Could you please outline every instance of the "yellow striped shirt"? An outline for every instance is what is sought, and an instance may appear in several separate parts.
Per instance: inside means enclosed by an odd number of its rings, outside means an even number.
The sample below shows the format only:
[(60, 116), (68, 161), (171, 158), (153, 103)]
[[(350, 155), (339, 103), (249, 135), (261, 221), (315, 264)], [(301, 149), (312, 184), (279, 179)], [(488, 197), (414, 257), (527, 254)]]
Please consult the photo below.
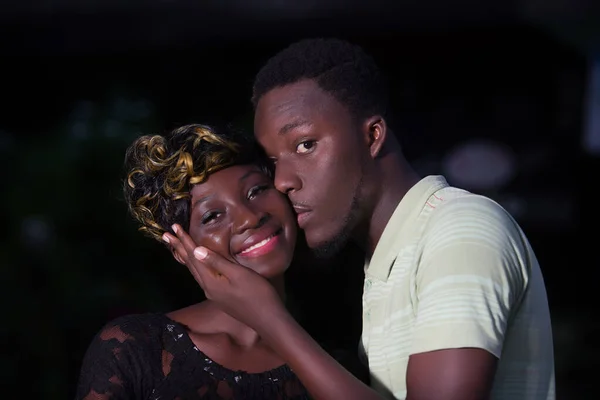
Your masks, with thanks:
[(412, 354), (444, 349), (469, 347), (485, 349), (499, 359), (491, 399), (530, 400), (555, 400), (553, 343), (546, 290), (539, 265), (526, 237), (516, 222), (502, 207), (490, 199), (449, 186), (442, 176), (431, 176), (423, 179), (404, 196), (387, 225), (370, 261), (366, 261), (363, 300), (363, 328), (361, 352), (369, 366), (372, 387), (389, 398), (406, 399), (406, 373), (408, 357)]

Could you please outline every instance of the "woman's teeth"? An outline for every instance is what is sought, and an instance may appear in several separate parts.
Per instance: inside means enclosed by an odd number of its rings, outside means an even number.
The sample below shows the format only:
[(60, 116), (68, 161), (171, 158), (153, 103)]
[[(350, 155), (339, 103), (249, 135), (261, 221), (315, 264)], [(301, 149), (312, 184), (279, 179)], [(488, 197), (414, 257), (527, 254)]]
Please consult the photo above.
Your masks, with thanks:
[(243, 254), (253, 250), (261, 247), (268, 243), (273, 237), (273, 235), (270, 236), (262, 241), (253, 245), (246, 249), (241, 252), (240, 254)]

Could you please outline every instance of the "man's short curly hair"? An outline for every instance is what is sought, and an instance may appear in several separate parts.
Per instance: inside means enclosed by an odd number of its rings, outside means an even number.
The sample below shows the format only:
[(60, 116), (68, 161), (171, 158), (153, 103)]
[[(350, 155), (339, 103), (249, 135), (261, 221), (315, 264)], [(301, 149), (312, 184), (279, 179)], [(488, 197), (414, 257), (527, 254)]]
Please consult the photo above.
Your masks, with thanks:
[(178, 223), (188, 232), (190, 217), (190, 191), (193, 185), (204, 183), (211, 174), (234, 165), (257, 164), (267, 174), (272, 174), (261, 150), (251, 136), (237, 131), (228, 126), (218, 131), (208, 126), (195, 124), (179, 127), (166, 136), (150, 135), (139, 137), (127, 150), (125, 159), (126, 177), (124, 184), (124, 194), (130, 213), (141, 224), (139, 230), (148, 236), (162, 242), (162, 235), (167, 231), (172, 233), (171, 224)]
[(341, 103), (347, 107), (354, 117), (361, 118), (379, 114), (385, 116), (388, 110), (388, 93), (385, 78), (373, 59), (360, 47), (343, 40), (331, 38), (319, 38), (315, 39), (306, 39), (292, 44), (268, 60), (255, 77), (253, 88), (252, 102), (255, 108), (262, 96), (275, 88), (280, 87), (306, 79), (314, 79), (321, 89), (329, 93)]

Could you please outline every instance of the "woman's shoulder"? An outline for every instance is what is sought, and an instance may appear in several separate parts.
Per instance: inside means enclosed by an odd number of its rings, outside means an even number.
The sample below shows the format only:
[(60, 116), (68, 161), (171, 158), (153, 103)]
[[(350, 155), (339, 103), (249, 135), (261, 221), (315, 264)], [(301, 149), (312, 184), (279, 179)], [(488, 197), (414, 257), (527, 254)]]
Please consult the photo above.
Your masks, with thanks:
[(215, 308), (209, 301), (204, 301), (168, 313), (163, 316), (166, 321), (170, 321), (179, 325), (189, 332), (198, 333), (214, 333), (214, 329), (218, 329), (219, 325), (217, 316), (223, 314), (222, 310)]
[(120, 316), (113, 319), (106, 323), (100, 330), (98, 335), (105, 340), (112, 337), (122, 343), (127, 340), (134, 339), (141, 335), (145, 336), (158, 333), (165, 324), (168, 319), (164, 314), (158, 313), (141, 313), (139, 314), (129, 314)]
[(166, 317), (162, 314), (156, 313), (146, 313), (144, 314), (130, 314), (117, 317), (104, 324), (100, 329), (96, 331), (88, 346), (86, 353), (86, 358), (102, 358), (111, 359), (116, 355), (125, 352), (128, 354), (136, 354), (136, 357), (147, 358), (154, 358), (163, 345), (163, 335)]
[(147, 345), (160, 342), (163, 347), (174, 341), (177, 342), (190, 331), (205, 330), (209, 327), (214, 327), (211, 308), (202, 303), (194, 305), (166, 313), (140, 313), (123, 315), (110, 320), (97, 332), (95, 339), (103, 342), (116, 340), (119, 344), (128, 344), (136, 346)]
[(132, 314), (120, 316), (111, 320), (100, 329), (90, 343), (84, 356), (82, 362), (77, 392), (77, 398), (96, 398), (91, 394), (98, 393), (113, 393), (108, 398), (112, 399), (139, 398), (146, 398), (155, 382), (159, 382), (161, 378), (161, 351), (162, 341), (160, 328), (164, 316), (160, 314), (149, 314)]

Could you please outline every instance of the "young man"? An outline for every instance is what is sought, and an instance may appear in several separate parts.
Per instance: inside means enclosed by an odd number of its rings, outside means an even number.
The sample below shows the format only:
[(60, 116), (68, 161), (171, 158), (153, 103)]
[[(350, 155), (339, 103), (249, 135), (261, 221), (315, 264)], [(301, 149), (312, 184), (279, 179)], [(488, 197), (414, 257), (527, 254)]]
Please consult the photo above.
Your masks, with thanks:
[[(335, 362), (295, 323), (260, 277), (227, 262), (201, 247), (194, 250), (192, 242), (187, 244), (188, 264), (207, 293), (232, 315), (256, 329), (262, 339), (285, 359), (316, 399), (354, 399), (385, 398), (408, 399), (554, 399), (554, 368), (551, 326), (546, 293), (540, 267), (524, 233), (506, 211), (490, 199), (449, 186), (442, 176), (419, 178), (406, 161), (386, 119), (388, 108), (385, 83), (374, 61), (358, 47), (336, 39), (316, 39), (297, 42), (270, 59), (256, 77), (254, 87), (255, 135), (275, 164), (275, 187), (289, 196), (310, 247), (324, 256), (333, 255), (350, 239), (366, 250), (362, 348), (371, 376), (371, 388), (367, 388)], [(251, 299), (242, 293), (255, 293)]]

